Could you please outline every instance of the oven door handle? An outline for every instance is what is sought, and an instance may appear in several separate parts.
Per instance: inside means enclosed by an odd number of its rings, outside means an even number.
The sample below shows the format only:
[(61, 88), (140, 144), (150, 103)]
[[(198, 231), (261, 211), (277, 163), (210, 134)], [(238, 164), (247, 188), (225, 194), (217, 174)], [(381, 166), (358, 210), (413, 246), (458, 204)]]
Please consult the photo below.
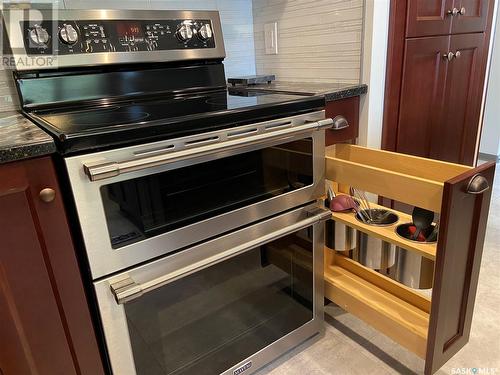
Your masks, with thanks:
[(186, 276), (208, 267), (229, 259), (272, 241), (331, 218), (331, 212), (324, 208), (318, 207), (308, 214), (312, 216), (300, 221), (240, 245), (176, 270), (153, 279), (142, 283), (137, 283), (130, 277), (126, 277), (119, 281), (110, 284), (111, 290), (118, 304), (123, 304), (139, 298), (144, 294)]
[(197, 157), (201, 157), (212, 153), (228, 151), (238, 148), (272, 141), (284, 137), (288, 137), (301, 134), (306, 132), (332, 128), (334, 121), (330, 118), (321, 120), (310, 122), (295, 126), (290, 126), (286, 128), (276, 127), (263, 127), (258, 130), (258, 133), (232, 140), (215, 138), (206, 144), (207, 139), (202, 139), (200, 142), (193, 143), (192, 147), (197, 143), (201, 146), (194, 148), (187, 147), (178, 152), (172, 151), (152, 156), (116, 162), (108, 162), (89, 165), (84, 163), (84, 170), (90, 181), (96, 181), (114, 177), (124, 173), (132, 172), (162, 165), (168, 163), (172, 163)]

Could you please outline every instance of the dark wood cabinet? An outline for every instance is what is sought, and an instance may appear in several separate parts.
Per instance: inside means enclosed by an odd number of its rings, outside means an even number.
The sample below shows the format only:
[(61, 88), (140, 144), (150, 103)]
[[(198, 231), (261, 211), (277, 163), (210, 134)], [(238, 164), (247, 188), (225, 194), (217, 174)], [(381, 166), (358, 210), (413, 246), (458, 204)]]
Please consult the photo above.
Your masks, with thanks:
[(494, 1), (492, 0), (455, 0), (455, 8), (461, 12), (457, 16), (453, 17), (451, 34), (455, 34), (463, 33), (484, 32), (487, 28), (489, 3)]
[(424, 157), (429, 155), (432, 139), (436, 129), (440, 124), (439, 114), (443, 106), (443, 96), (446, 76), (447, 62), (443, 57), (443, 53), (449, 50), (449, 36), (420, 38), (407, 40), (405, 48), (406, 54), (403, 71), (399, 124), (396, 151)]
[[(447, 61), (447, 71), (444, 92), (438, 99), (445, 99), (440, 112), (440, 119), (429, 132), (431, 136), (431, 144), (428, 156), (435, 159), (470, 165), (474, 164), (476, 144), (478, 138), (480, 109), (482, 94), (482, 83), (480, 79), (480, 73), (484, 41), (484, 33), (455, 35), (450, 37), (450, 50), (456, 55), (451, 61)], [(442, 85), (441, 79), (435, 83)]]
[(447, 12), (453, 9), (453, 0), (408, 0), (407, 30), (406, 33), (407, 37), (427, 36), (448, 34), (451, 30), (452, 18)]
[[(470, 165), (476, 162), (481, 116), (482, 97), (486, 72), (489, 43), (494, 2), (486, 0), (424, 0), (414, 0), (398, 1), (392, 0), (391, 4), (384, 113), (382, 148), (389, 150), (446, 161)], [(400, 20), (406, 16), (406, 23)], [(450, 8), (452, 13), (447, 15)]]
[(406, 38), (417, 37), (464, 33), (483, 32), (486, 30), (488, 18), (488, 9), (490, 0), (407, 0), (407, 19)]
[[(480, 74), (484, 41), (483, 33), (408, 39), (406, 44), (401, 93), (399, 122), (395, 149), (399, 152), (446, 161), (471, 165), (474, 163), (475, 150), (479, 127), (478, 126), (482, 88)], [(454, 54), (450, 60), (444, 56), (448, 51)]]
[(0, 318), (2, 329), (0, 337), (0, 371), (2, 375), (44, 374), (51, 375), (88, 374), (96, 375), (104, 373), (102, 363), (78, 266), (55, 172), (50, 157), (0, 165), (0, 227), (1, 232), (0, 253)]

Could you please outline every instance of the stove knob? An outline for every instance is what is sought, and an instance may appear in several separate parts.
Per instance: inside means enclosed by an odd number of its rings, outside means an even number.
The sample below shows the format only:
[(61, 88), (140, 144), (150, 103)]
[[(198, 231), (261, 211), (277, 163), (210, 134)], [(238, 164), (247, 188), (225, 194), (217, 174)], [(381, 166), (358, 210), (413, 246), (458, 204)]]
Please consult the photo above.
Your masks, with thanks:
[(198, 33), (197, 34), (200, 39), (204, 41), (205, 41), (212, 38), (213, 34), (212, 30), (211, 25), (207, 23), (208, 24), (204, 24), (198, 29)]
[(47, 42), (48, 43), (50, 38), (49, 34), (46, 29), (38, 25), (34, 25), (36, 26), (30, 31), (29, 36), (30, 39), (35, 45), (40, 46), (47, 46)]
[(183, 23), (185, 24), (180, 25), (177, 30), (176, 35), (178, 39), (184, 42), (190, 40), (193, 36), (193, 30), (191, 25), (189, 24)]
[(59, 33), (59, 37), (61, 41), (65, 44), (70, 45), (74, 45), (78, 40), (78, 34), (76, 30), (73, 26), (69, 24), (65, 24), (60, 30)]

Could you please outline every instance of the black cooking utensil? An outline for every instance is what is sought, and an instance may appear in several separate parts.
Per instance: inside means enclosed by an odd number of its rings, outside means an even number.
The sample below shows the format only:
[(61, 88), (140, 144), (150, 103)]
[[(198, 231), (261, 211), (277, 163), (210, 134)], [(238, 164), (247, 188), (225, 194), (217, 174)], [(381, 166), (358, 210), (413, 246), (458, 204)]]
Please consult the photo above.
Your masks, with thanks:
[(437, 240), (438, 232), (439, 232), (438, 225), (435, 225), (433, 230), (426, 239), (427, 242), (433, 242)]
[(421, 231), (428, 229), (431, 225), (434, 219), (434, 212), (415, 206), (412, 213), (412, 219), (415, 226), (416, 230), (412, 238), (413, 240), (417, 240), (419, 235)]

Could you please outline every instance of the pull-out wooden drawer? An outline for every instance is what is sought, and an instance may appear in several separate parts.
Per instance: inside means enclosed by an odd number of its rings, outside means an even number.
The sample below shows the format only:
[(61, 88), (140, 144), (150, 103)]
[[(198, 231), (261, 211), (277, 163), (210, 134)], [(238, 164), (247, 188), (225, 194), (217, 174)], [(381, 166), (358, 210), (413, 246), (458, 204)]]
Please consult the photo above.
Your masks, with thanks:
[(378, 227), (359, 222), (352, 213), (332, 213), (332, 219), (368, 234), (435, 261), (432, 295), (430, 299), (416, 291), (329, 249), (325, 249), (325, 297), (357, 316), (426, 360), (425, 374), (432, 374), (467, 343), (470, 330), (491, 193), (495, 164), (488, 163), (475, 168), (390, 152), (364, 148), (359, 146), (338, 144), (326, 152), (326, 179), (339, 183), (340, 187), (350, 186), (381, 196), (424, 208), (439, 214), (439, 236), (436, 244), (413, 242), (395, 235), (395, 228), (399, 223), (411, 222), (411, 216), (398, 212), (399, 221), (392, 226)]

